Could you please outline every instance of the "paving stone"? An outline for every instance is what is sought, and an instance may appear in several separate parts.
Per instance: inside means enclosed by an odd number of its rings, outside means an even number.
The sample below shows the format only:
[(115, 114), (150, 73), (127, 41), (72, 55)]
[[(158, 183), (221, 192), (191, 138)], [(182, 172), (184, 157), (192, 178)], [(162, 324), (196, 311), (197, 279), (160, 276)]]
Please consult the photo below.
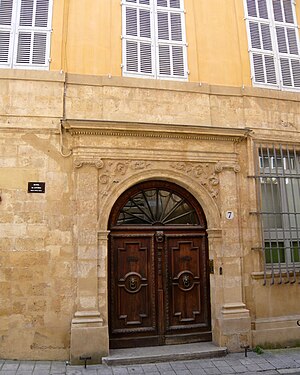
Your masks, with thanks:
[(205, 375), (206, 373), (204, 369), (203, 368), (199, 368), (199, 367), (197, 368), (193, 368), (189, 370), (192, 375)]
[(82, 371), (78, 369), (68, 368), (67, 367), (66, 374), (71, 375), (82, 375)]
[(267, 359), (260, 357), (256, 357), (258, 358), (254, 358), (252, 359), (253, 363), (260, 364), (270, 363)]
[(177, 375), (191, 375), (191, 372), (187, 369), (177, 369), (175, 370), (174, 370), (176, 374)]
[(199, 360), (199, 365), (203, 368), (215, 368), (215, 367), (214, 363), (210, 360), (201, 360), (200, 362)]
[(259, 367), (263, 370), (271, 370), (276, 368), (270, 363), (258, 363)]
[(201, 361), (199, 360), (193, 360), (189, 361), (186, 361), (184, 362), (185, 366), (189, 369), (194, 369), (203, 368), (200, 365)]
[(51, 362), (49, 361), (37, 361), (35, 364), (35, 368), (33, 369), (49, 369), (50, 371), (51, 366)]
[(261, 371), (261, 369), (257, 364), (253, 364), (251, 365), (245, 365), (245, 367), (246, 367), (248, 371), (255, 372)]
[(88, 367), (85, 369), (84, 367), (82, 370), (82, 374), (87, 375), (98, 375), (97, 369), (95, 368)]
[(170, 362), (171, 367), (176, 371), (179, 370), (187, 370), (187, 368), (185, 364), (185, 363), (178, 361), (180, 362)]
[(126, 367), (112, 367), (113, 374), (120, 375), (128, 374), (128, 371)]
[(38, 369), (34, 369), (34, 372), (33, 370), (32, 375), (49, 375), (49, 371), (51, 371), (47, 368), (40, 368)]
[(142, 364), (142, 367), (145, 373), (154, 372), (158, 372), (158, 370), (155, 364)]
[(218, 368), (224, 367), (228, 367), (228, 363), (224, 360), (212, 360), (212, 363)]
[(101, 365), (97, 366), (97, 371), (99, 375), (112, 375), (113, 373), (113, 372), (112, 368), (107, 366), (108, 365)]
[(127, 370), (129, 374), (145, 373), (144, 372), (142, 366), (130, 366), (126, 368), (128, 369)]
[(170, 363), (160, 363), (156, 364), (156, 366), (159, 372), (163, 371), (161, 370), (166, 371), (173, 371), (173, 369)]
[(29, 370), (25, 371), (27, 370), (22, 370), (18, 369), (16, 373), (18, 375), (30, 375), (34, 372), (31, 370)]
[(5, 361), (5, 362), (2, 367), (1, 371), (16, 371), (18, 368), (20, 364), (19, 362), (9, 361)]
[(240, 366), (232, 366), (232, 368), (235, 372), (236, 373), (241, 373), (246, 372), (248, 371), (246, 367), (242, 365), (238, 365)]
[(66, 367), (66, 362), (60, 361), (54, 361), (52, 362), (51, 363), (51, 368), (56, 367)]
[(232, 367), (233, 366), (240, 366), (242, 365), (240, 361), (234, 360), (227, 360), (226, 358), (225, 363), (226, 361), (227, 365)]
[(159, 373), (163, 375), (176, 375), (176, 372), (172, 370), (159, 370)]
[(22, 368), (26, 369), (27, 368), (32, 368), (32, 370), (35, 366), (36, 362), (34, 361), (20, 361), (19, 364), (19, 369)]
[(214, 367), (208, 367), (204, 368), (205, 373), (208, 374), (212, 375), (215, 374), (221, 374), (221, 372), (218, 368)]
[(232, 367), (231, 367), (227, 365), (228, 366), (225, 366), (219, 367), (220, 372), (223, 374), (225, 373), (226, 374), (230, 374), (235, 373), (235, 372)]
[(14, 375), (16, 374), (16, 370), (0, 370), (0, 375)]

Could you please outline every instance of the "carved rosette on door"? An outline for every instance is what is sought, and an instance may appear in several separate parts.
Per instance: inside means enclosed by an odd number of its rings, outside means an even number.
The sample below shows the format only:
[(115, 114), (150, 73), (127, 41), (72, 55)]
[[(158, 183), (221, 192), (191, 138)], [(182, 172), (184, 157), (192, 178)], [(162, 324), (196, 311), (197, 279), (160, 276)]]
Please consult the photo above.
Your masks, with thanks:
[(180, 289), (181, 290), (186, 292), (192, 290), (194, 286), (194, 277), (193, 273), (187, 270), (179, 273), (175, 279), (173, 281), (174, 284), (177, 284)]
[(125, 290), (129, 293), (135, 293), (139, 292), (139, 291), (143, 285), (142, 281), (142, 277), (139, 273), (131, 272), (127, 274), (126, 274), (124, 278), (124, 286)]

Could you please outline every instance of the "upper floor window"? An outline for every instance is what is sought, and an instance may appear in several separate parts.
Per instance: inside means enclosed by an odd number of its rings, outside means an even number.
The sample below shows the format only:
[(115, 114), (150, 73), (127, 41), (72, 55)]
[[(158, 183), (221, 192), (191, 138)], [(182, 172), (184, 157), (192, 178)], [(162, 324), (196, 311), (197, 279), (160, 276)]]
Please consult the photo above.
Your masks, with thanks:
[(50, 44), (51, 23), (52, 13), (52, 0), (0, 0), (0, 67), (5, 68), (47, 69), (49, 66)]
[(187, 48), (185, 30), (185, 17), (183, 0), (122, 0), (122, 38), (123, 62), (122, 67), (124, 76), (161, 78), (176, 79), (187, 79), (188, 75), (187, 64)]
[(294, 0), (245, 0), (245, 8), (250, 56), (252, 81), (256, 86), (273, 87), (287, 89), (300, 89), (300, 54), (299, 33), (296, 16)]

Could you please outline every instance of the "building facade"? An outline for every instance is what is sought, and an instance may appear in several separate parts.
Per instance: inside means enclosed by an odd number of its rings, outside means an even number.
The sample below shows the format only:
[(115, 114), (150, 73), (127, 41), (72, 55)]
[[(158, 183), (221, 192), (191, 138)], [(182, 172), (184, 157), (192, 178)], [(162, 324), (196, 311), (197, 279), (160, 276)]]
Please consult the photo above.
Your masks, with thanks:
[(299, 32), (300, 2), (291, 0), (225, 0), (153, 0), (0, 0), (0, 245), (0, 354), (1, 358), (79, 360), (79, 356), (90, 356), (95, 364), (108, 354), (109, 348), (174, 344), (199, 341), (210, 341), (238, 352), (244, 345), (272, 347), (299, 345), (300, 241), (300, 54)]

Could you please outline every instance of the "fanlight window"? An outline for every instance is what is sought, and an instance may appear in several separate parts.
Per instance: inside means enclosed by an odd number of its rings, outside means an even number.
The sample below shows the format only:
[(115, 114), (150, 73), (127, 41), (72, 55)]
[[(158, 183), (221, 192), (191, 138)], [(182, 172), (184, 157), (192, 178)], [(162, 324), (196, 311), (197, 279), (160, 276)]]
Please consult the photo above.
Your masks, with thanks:
[(184, 197), (182, 197), (173, 192), (157, 188), (155, 189), (141, 190), (130, 198), (120, 211), (117, 221), (117, 225), (198, 225), (199, 221), (198, 216), (195, 210)]

